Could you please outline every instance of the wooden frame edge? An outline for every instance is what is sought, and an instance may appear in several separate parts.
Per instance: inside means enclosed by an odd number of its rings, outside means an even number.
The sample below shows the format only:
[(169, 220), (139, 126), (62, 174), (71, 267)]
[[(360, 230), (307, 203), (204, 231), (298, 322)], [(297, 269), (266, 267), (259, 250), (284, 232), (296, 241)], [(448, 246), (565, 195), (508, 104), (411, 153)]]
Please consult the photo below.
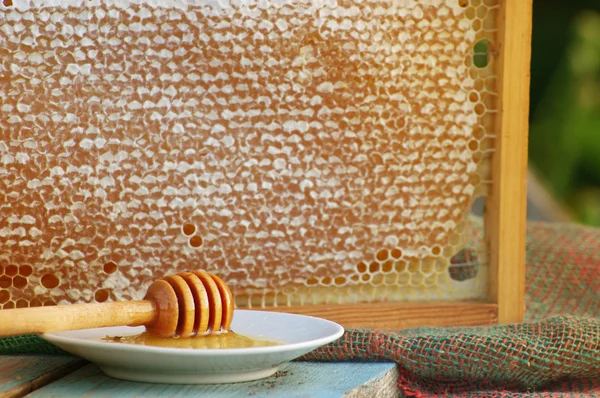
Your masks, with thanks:
[(496, 48), (499, 52), (498, 87), (500, 101), (496, 129), (495, 151), (492, 164), (492, 178), (493, 184), (487, 205), (486, 220), (490, 251), (490, 300), (498, 304), (498, 319), (500, 324), (523, 322), (525, 293), (525, 257), (527, 192), (526, 188), (528, 137), (532, 14), (532, 0), (503, 0), (500, 7), (498, 41)]
[(432, 302), (391, 303), (387, 302), (375, 303), (314, 305), (283, 307), (268, 307), (258, 309), (264, 311), (274, 311), (304, 315), (315, 316), (330, 320), (340, 324), (346, 328), (359, 328), (396, 330), (421, 327), (439, 327), (493, 325), (498, 323), (498, 308), (495, 303), (475, 302)]

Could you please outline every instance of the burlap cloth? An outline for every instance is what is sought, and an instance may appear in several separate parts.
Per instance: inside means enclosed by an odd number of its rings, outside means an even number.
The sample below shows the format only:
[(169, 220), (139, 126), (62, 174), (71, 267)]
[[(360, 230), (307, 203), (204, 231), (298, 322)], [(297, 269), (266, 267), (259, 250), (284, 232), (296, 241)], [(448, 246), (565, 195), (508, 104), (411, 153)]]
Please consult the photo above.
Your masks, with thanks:
[[(572, 225), (535, 223), (528, 226), (527, 237), (527, 276), (526, 319), (523, 324), (502, 326), (442, 329), (415, 329), (398, 332), (383, 332), (368, 330), (347, 330), (341, 340), (308, 354), (301, 360), (320, 361), (396, 361), (400, 366), (401, 374), (399, 385), (406, 396), (477, 396), (481, 397), (502, 396), (528, 396), (532, 397), (567, 396), (600, 396), (600, 229)], [(36, 336), (20, 336), (15, 338), (0, 339), (0, 354), (40, 353), (55, 354), (61, 352)]]

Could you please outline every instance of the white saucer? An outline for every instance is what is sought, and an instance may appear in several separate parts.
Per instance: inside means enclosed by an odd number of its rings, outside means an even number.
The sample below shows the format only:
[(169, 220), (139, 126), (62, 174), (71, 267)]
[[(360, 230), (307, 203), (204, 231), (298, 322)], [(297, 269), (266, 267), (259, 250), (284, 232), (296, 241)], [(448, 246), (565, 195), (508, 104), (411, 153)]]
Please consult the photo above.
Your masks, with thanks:
[(281, 364), (297, 358), (342, 336), (344, 329), (339, 325), (330, 321), (313, 317), (283, 313), (246, 310), (235, 310), (231, 329), (238, 334), (254, 338), (281, 341), (285, 344), (273, 346), (248, 348), (210, 349), (168, 348), (129, 344), (122, 344), (98, 340), (106, 336), (125, 336), (138, 334), (144, 331), (145, 327), (114, 327), (47, 333), (41, 337), (68, 352), (97, 364), (106, 375), (123, 380), (157, 383), (182, 384), (208, 384), (241, 382), (259, 379), (271, 376), (276, 372)]

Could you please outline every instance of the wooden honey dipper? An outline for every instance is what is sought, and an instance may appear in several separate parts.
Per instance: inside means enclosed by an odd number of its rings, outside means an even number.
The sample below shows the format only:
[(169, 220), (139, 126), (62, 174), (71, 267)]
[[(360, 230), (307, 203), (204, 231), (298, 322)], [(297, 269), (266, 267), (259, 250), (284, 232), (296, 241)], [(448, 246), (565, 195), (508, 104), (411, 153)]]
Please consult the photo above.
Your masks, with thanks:
[(58, 306), (0, 310), (0, 336), (10, 336), (24, 334), (39, 334), (47, 332), (115, 326), (145, 326), (148, 333), (160, 337), (189, 337), (229, 330), (233, 315), (234, 305), (232, 292), (223, 281), (215, 275), (200, 271), (195, 271), (169, 275), (152, 283), (143, 300), (101, 303), (62, 305)]

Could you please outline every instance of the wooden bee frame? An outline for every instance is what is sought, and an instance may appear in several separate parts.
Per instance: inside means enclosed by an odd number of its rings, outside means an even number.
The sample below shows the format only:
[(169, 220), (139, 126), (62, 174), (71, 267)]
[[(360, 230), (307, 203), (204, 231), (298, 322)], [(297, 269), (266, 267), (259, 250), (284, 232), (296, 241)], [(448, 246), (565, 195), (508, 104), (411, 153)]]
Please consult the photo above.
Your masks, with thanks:
[[(209, 0), (167, 1), (160, 5), (145, 0), (113, 2), (67, 0), (59, 7), (29, 0), (17, 0), (0, 5), (0, 211), (0, 288), (0, 308), (139, 299), (154, 279), (193, 267), (219, 274), (238, 296), (238, 306), (322, 316), (348, 327), (404, 328), (422, 326), (460, 326), (520, 322), (524, 312), (527, 143), (532, 0), (455, 0), (354, 2), (349, 0), (213, 2)], [(450, 255), (463, 242), (457, 231), (481, 184), (474, 152), (491, 154), (486, 166), (484, 245), (488, 265), (481, 295), (426, 295), (417, 290), (446, 278)], [(420, 159), (417, 146), (435, 140), (438, 148), (457, 145), (440, 155), (448, 170), (444, 181), (401, 195), (402, 186), (419, 180), (433, 157)], [(478, 39), (492, 42), (484, 53), (496, 67), (491, 76), (483, 69), (472, 77), (473, 45)], [(443, 97), (460, 120), (445, 120), (445, 109), (436, 109), (442, 132), (434, 132), (432, 110)], [(418, 225), (435, 202), (451, 201), (426, 217), (435, 224), (443, 214), (450, 228)], [(425, 37), (431, 32), (433, 43), (408, 43), (412, 58), (402, 58), (411, 33)], [(397, 139), (412, 117), (416, 142)], [(340, 164), (346, 190), (338, 188), (336, 168), (318, 169), (329, 162)], [(453, 62), (451, 73), (438, 67), (438, 54)], [(437, 87), (460, 74), (451, 94)], [(445, 29), (437, 39), (428, 27)], [(484, 145), (473, 139), (478, 127)], [(415, 155), (404, 172), (402, 161)], [(346, 206), (347, 213), (330, 210)], [(324, 297), (311, 299), (315, 290)]]

